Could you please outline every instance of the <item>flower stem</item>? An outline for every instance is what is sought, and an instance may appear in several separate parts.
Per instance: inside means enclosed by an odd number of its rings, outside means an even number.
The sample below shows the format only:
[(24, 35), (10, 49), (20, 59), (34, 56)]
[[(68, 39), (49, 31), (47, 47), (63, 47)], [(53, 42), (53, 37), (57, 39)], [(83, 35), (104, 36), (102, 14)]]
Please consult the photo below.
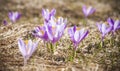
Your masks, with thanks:
[(76, 50), (73, 50), (73, 61), (76, 56)]
[(103, 36), (102, 36), (100, 44), (100, 48), (103, 48), (104, 44), (104, 40), (103, 42), (104, 38)]
[(54, 53), (54, 47), (52, 43), (50, 43), (51, 52)]
[(101, 41), (100, 44), (100, 48), (103, 48), (103, 41)]
[(87, 19), (88, 21), (87, 17), (85, 17), (84, 26), (88, 25), (87, 24)]
[(46, 43), (47, 51), (50, 52), (50, 50), (49, 43)]
[(73, 52), (73, 56), (72, 61), (75, 59), (76, 55), (76, 53), (77, 47), (75, 45)]
[(114, 31), (113, 33), (112, 31), (112, 36), (110, 44), (111, 43), (113, 47), (115, 43)]
[(27, 58), (24, 58), (24, 68), (27, 64)]

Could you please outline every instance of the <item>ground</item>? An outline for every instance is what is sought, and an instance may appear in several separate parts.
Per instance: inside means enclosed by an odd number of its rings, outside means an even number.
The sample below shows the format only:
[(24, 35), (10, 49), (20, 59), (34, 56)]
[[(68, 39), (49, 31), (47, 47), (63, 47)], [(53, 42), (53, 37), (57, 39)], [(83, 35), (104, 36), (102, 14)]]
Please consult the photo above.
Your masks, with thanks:
[[(105, 44), (104, 48), (100, 50), (98, 47), (99, 47), (100, 38), (100, 34), (96, 26), (96, 22), (102, 21), (106, 21), (107, 17), (111, 17), (115, 19), (117, 18), (120, 19), (120, 7), (119, 9), (120, 1), (118, 0), (0, 0), (0, 23), (1, 21), (0, 28), (0, 71), (120, 71), (120, 44), (120, 33), (118, 30), (115, 37), (115, 42), (114, 46), (111, 45), (109, 41), (111, 38), (111, 34), (107, 36), (105, 40)], [(61, 40), (58, 43), (58, 45), (55, 54), (53, 54), (49, 53), (45, 47), (43, 42), (41, 40), (37, 49), (30, 59), (28, 60), (28, 64), (25, 66), (23, 66), (23, 58), (18, 48), (17, 40), (21, 37), (24, 39), (27, 39), (31, 37), (31, 38), (35, 40), (38, 38), (33, 37), (31, 34), (32, 30), (37, 26), (43, 24), (43, 20), (41, 14), (42, 7), (43, 8), (51, 9), (55, 8), (57, 10), (56, 17), (62, 16), (63, 17), (68, 19), (67, 27), (71, 27), (71, 26), (76, 25), (82, 28), (84, 27), (90, 31), (88, 36), (85, 40), (80, 43), (79, 48), (77, 52), (77, 56), (73, 62), (69, 61), (69, 58), (72, 50), (69, 47), (70, 43), (71, 43), (69, 38), (67, 34), (67, 30), (68, 28), (65, 30), (65, 33)], [(81, 9), (83, 5), (92, 6), (96, 8), (96, 12), (92, 15), (88, 17), (87, 26), (83, 26), (84, 20), (84, 16)], [(12, 24), (8, 18), (8, 12), (10, 12), (11, 11), (17, 11), (21, 13), (22, 15), (21, 19), (16, 22), (16, 23)], [(8, 25), (6, 26), (3, 25), (3, 20), (5, 19), (8, 21)]]

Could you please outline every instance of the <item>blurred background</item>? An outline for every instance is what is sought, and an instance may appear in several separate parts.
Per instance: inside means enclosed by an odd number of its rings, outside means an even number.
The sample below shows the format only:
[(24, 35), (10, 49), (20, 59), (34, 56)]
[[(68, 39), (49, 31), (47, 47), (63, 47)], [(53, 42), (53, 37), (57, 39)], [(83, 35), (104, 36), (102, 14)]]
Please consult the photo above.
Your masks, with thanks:
[[(91, 0), (93, 1), (89, 0), (33, 0), (35, 1), (31, 0), (0, 0), (0, 22), (8, 16), (8, 12), (13, 11), (19, 11), (22, 15), (23, 19), (27, 19), (31, 21), (34, 21), (29, 19), (35, 19), (37, 20), (38, 16), (40, 21), (41, 13), (41, 9), (44, 8), (50, 9), (50, 10), (54, 8), (58, 11), (57, 12), (56, 16), (62, 16), (68, 18), (70, 23), (75, 24), (79, 23), (84, 17), (83, 12), (82, 14), (82, 9), (81, 9), (83, 5), (90, 6), (94, 6), (92, 7), (96, 8), (96, 13), (88, 18), (95, 21), (99, 21), (104, 20), (109, 17), (120, 17), (120, 1), (118, 0)], [(36, 22), (33, 23), (40, 23), (36, 21)]]

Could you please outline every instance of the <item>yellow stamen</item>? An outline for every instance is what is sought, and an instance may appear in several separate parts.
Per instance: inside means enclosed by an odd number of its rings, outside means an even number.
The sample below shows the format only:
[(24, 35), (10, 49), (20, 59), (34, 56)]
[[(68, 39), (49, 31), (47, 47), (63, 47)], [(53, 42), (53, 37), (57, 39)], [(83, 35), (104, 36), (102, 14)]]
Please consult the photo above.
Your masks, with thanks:
[(57, 26), (52, 26), (53, 34), (54, 35), (55, 35), (56, 27)]
[(52, 29), (55, 30), (56, 28), (56, 26), (52, 26)]
[(25, 44), (27, 45), (28, 44), (28, 40), (25, 40)]
[(46, 33), (42, 30), (39, 31), (43, 34)]
[(60, 16), (57, 17), (60, 18)]
[[(26, 46), (26, 50), (28, 53), (29, 48), (30, 47)], [(28, 45), (28, 40), (25, 40), (25, 44)]]
[(76, 30), (80, 30), (79, 26), (78, 28), (77, 26)]

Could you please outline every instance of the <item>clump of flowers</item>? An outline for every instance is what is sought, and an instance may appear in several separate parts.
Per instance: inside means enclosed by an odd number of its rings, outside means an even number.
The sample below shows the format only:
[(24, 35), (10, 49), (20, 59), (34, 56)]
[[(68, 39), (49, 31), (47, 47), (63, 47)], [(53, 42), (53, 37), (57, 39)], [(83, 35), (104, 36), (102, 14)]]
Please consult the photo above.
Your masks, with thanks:
[(12, 23), (14, 23), (18, 20), (20, 19), (21, 15), (19, 12), (9, 12), (8, 15), (9, 18)]
[[(8, 15), (8, 17), (12, 23), (16, 23), (15, 22), (20, 19), (21, 15), (19, 12), (9, 12)], [(8, 24), (7, 20), (3, 20), (3, 24), (6, 25)]]
[(81, 29), (80, 29), (75, 26), (73, 28), (72, 26), (69, 30), (68, 28), (68, 33), (72, 42), (73, 42), (74, 47), (72, 48), (74, 48), (73, 53), (73, 59), (76, 55), (76, 51), (80, 42), (87, 36), (89, 32), (88, 31), (88, 30), (83, 29), (85, 28)]
[(48, 37), (50, 42), (53, 43), (57, 42), (62, 36), (64, 31), (66, 27), (66, 20), (65, 20), (61, 17), (60, 16), (56, 22), (56, 19), (51, 19), (46, 25)]
[[(54, 15), (56, 11), (54, 8), (50, 13), (48, 9), (47, 10), (43, 9), (42, 12), (43, 17), (44, 19), (44, 23), (43, 27), (38, 27), (34, 30), (33, 35), (35, 35), (37, 37), (42, 38), (45, 42), (50, 43), (50, 48), (51, 52), (55, 53), (54, 52), (55, 49), (53, 45), (55, 45), (58, 40), (60, 40), (60, 38), (61, 38), (66, 27), (67, 20), (62, 18), (63, 17), (59, 17), (58, 19), (54, 17)], [(49, 47), (47, 43), (47, 49)]]
[(18, 40), (18, 44), (20, 52), (21, 52), (24, 59), (24, 65), (28, 64), (27, 63), (27, 60), (31, 57), (34, 51), (35, 51), (39, 41), (35, 42), (36, 43), (32, 42), (31, 38), (30, 40), (26, 40), (25, 43), (21, 38)]
[(52, 53), (53, 51), (54, 53), (54, 47), (52, 45), (55, 45), (58, 40), (60, 40), (60, 39), (62, 36), (66, 27), (66, 23), (68, 22), (61, 17), (59, 17), (57, 21), (55, 21), (57, 20), (52, 18), (47, 24), (46, 22), (47, 33), (49, 41), (51, 45)]
[(112, 18), (108, 18), (107, 21), (112, 28), (112, 32), (113, 36), (116, 30), (117, 31), (119, 28), (120, 30), (120, 20), (116, 19), (118, 20), (113, 20)]
[(48, 37), (47, 33), (46, 28), (45, 26), (37, 26), (39, 27), (35, 27), (34, 31), (32, 33), (34, 36), (40, 38), (45, 41), (48, 41)]
[(118, 20), (111, 19), (113, 18), (108, 18), (107, 21), (111, 27), (112, 29), (112, 35), (111, 44), (115, 45), (114, 44), (115, 39), (115, 35), (114, 37), (116, 31), (119, 29), (120, 29), (120, 20), (116, 19)]
[(104, 23), (97, 23), (98, 30), (100, 31), (101, 35), (101, 42), (102, 40), (101, 44), (101, 48), (103, 45), (103, 41), (105, 37), (105, 35), (107, 35), (112, 29), (112, 27), (108, 26)]
[[(39, 38), (43, 40), (47, 46), (48, 50), (50, 50), (53, 54), (55, 50), (55, 47), (56, 43), (60, 40), (63, 35), (67, 25), (67, 19), (62, 18), (64, 17), (59, 17), (57, 18), (55, 17), (56, 11), (57, 10), (53, 9), (50, 11), (47, 9), (42, 9), (42, 14), (44, 21), (44, 22), (43, 26), (39, 26), (35, 27), (34, 31), (32, 33), (34, 36)], [(69, 27), (68, 32), (69, 36), (71, 41), (72, 41), (73, 45), (73, 51), (72, 58), (73, 60), (76, 56), (76, 52), (78, 48), (81, 41), (86, 38), (89, 33), (89, 31), (84, 29), (85, 28), (80, 29), (76, 26), (74, 26), (70, 28)], [(35, 42), (31, 42), (33, 41), (31, 39), (24, 42), (21, 38), (18, 40), (18, 44), (20, 52), (21, 52), (24, 59), (24, 65), (28, 64), (27, 63), (27, 60), (31, 57), (34, 51), (35, 51), (38, 44), (39, 40)], [(103, 46), (103, 42), (105, 37), (108, 33), (112, 31), (113, 35), (117, 29), (120, 29), (120, 21), (118, 20), (116, 20), (116, 21), (110, 18), (108, 18), (107, 23), (108, 21), (109, 25), (108, 27), (105, 23), (97, 23), (98, 30), (100, 31), (101, 35), (101, 47)], [(86, 6), (83, 6), (82, 9), (83, 12), (85, 17), (86, 23), (87, 25), (87, 17), (95, 12), (95, 8), (91, 7), (91, 6), (87, 8)], [(12, 22), (13, 23), (17, 21), (20, 17), (21, 16), (20, 13), (16, 12), (9, 12), (9, 18)], [(3, 20), (5, 26), (7, 23), (7, 21), (5, 20)]]

